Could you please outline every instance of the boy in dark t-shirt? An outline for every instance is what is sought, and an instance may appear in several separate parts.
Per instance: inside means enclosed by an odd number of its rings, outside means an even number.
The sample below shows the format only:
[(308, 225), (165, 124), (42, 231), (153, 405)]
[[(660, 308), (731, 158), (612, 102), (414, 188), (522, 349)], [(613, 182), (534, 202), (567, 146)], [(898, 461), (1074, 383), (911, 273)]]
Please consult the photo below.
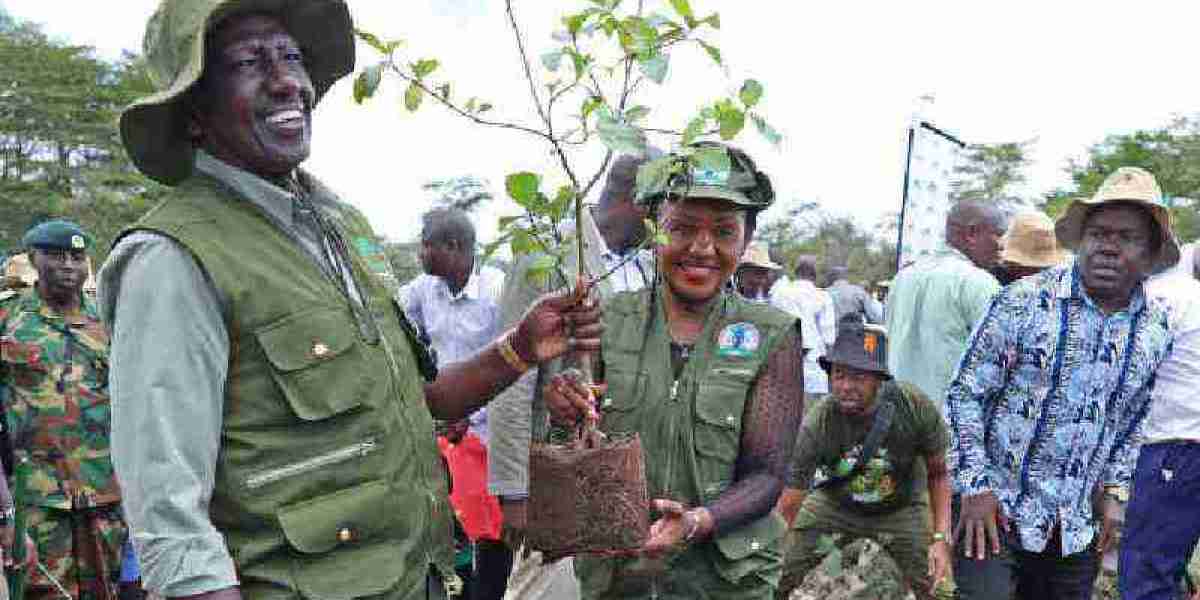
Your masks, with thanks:
[[(944, 457), (949, 444), (949, 432), (935, 405), (915, 386), (890, 380), (883, 354), (886, 344), (881, 331), (860, 321), (843, 320), (832, 352), (820, 363), (831, 375), (831, 396), (809, 412), (799, 433), (787, 488), (779, 501), (779, 510), (792, 526), (786, 546), (785, 574), (779, 592), (784, 598), (824, 556), (818, 549), (822, 537), (836, 535), (845, 543), (863, 537), (875, 539), (894, 557), (917, 598), (932, 598), (934, 585), (947, 574), (951, 554), (948, 542), (950, 485)], [(931, 535), (929, 514), (924, 503), (913, 501), (920, 496), (913, 470), (917, 457), (923, 457), (928, 467), (928, 486), (934, 529)]]

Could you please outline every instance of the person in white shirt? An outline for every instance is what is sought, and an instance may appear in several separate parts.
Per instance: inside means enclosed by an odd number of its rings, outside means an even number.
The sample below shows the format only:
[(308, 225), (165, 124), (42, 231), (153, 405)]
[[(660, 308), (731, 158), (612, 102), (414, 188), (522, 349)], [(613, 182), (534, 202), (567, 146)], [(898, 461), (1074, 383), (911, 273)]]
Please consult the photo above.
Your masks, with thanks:
[(804, 373), (805, 393), (808, 400), (808, 405), (812, 406), (829, 393), (829, 382), (827, 373), (820, 366), (818, 361), (833, 344), (836, 331), (836, 309), (829, 293), (816, 287), (817, 269), (817, 260), (815, 255), (801, 255), (796, 258), (795, 277), (786, 285), (777, 284), (772, 290), (772, 302), (775, 306), (792, 314), (800, 319), (804, 344), (807, 351), (804, 361)]
[(1200, 395), (1195, 388), (1200, 378), (1200, 281), (1200, 268), (1194, 243), (1182, 248), (1181, 259), (1176, 267), (1147, 281), (1146, 292), (1151, 301), (1164, 302), (1168, 308), (1169, 324), (1174, 341), (1171, 352), (1159, 366), (1143, 436), (1143, 443), (1133, 477), (1132, 493), (1126, 508), (1125, 527), (1120, 545), (1119, 589), (1123, 600), (1173, 599), (1179, 597), (1180, 581), (1193, 549), (1200, 540), (1200, 459)]
[[(419, 256), (424, 273), (403, 286), (397, 293), (397, 298), (409, 319), (433, 347), (438, 366), (467, 360), (500, 334), (499, 300), (504, 281), (504, 273), (498, 269), (483, 264), (475, 255), (475, 229), (463, 210), (444, 208), (432, 210), (424, 215)], [(470, 415), (471, 430), (486, 442), (488, 435), (486, 407)]]

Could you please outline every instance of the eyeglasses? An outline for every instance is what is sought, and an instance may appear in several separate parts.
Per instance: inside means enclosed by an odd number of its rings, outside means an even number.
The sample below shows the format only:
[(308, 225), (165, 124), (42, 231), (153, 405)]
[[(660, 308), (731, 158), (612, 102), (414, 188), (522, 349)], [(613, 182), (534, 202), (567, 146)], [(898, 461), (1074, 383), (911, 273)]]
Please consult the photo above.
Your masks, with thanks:
[(1125, 249), (1136, 249), (1145, 247), (1149, 241), (1148, 237), (1135, 231), (1126, 229), (1119, 230), (1090, 226), (1083, 230), (1083, 241), (1092, 245), (1097, 245), (1103, 242), (1110, 242)]

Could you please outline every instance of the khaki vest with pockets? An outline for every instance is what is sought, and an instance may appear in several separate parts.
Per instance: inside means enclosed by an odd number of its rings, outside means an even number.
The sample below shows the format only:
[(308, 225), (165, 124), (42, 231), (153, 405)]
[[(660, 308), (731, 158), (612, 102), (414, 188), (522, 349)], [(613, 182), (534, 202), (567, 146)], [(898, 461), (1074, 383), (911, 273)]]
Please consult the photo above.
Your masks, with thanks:
[[(246, 597), (342, 598), (381, 595), (392, 598), (424, 598), (426, 576), (432, 563), (447, 577), (452, 576), (451, 519), (446, 482), (412, 347), (399, 326), (399, 314), (386, 290), (371, 278), (357, 256), (352, 266), (382, 333), (374, 344), (360, 330), (348, 299), (302, 250), (252, 205), (207, 176), (196, 175), (176, 188), (167, 200), (130, 229), (153, 231), (172, 238), (190, 251), (228, 304), (225, 318), (231, 349), (215, 489), (211, 505), (212, 523), (226, 536)], [(332, 214), (348, 239), (370, 234), (352, 219)]]
[[(772, 307), (750, 303), (734, 295), (724, 294), (716, 302), (678, 380), (674, 380), (670, 357), (670, 339), (662, 306), (662, 293), (648, 289), (618, 294), (604, 306), (603, 361), (608, 390), (602, 405), (604, 416), (601, 427), (608, 432), (638, 432), (643, 445), (650, 498), (673, 498), (691, 506), (701, 506), (715, 499), (731, 485), (740, 448), (743, 413), (754, 384), (771, 351), (794, 327), (796, 319)], [(734, 585), (777, 584), (782, 558), (779, 547), (786, 528), (780, 518), (772, 512), (710, 542), (694, 545), (682, 560), (706, 560), (716, 575)]]

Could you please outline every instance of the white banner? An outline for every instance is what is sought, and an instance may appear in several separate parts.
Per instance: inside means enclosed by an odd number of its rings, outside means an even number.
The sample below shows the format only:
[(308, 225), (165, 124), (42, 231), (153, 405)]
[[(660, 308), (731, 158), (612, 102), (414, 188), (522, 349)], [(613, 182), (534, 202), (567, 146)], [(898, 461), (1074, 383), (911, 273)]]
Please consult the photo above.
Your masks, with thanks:
[(908, 159), (908, 183), (905, 195), (906, 201), (902, 200), (898, 261), (901, 268), (944, 249), (945, 219), (950, 207), (951, 184), (955, 177), (954, 170), (961, 160), (965, 144), (926, 123), (913, 124), (911, 131), (912, 142)]

